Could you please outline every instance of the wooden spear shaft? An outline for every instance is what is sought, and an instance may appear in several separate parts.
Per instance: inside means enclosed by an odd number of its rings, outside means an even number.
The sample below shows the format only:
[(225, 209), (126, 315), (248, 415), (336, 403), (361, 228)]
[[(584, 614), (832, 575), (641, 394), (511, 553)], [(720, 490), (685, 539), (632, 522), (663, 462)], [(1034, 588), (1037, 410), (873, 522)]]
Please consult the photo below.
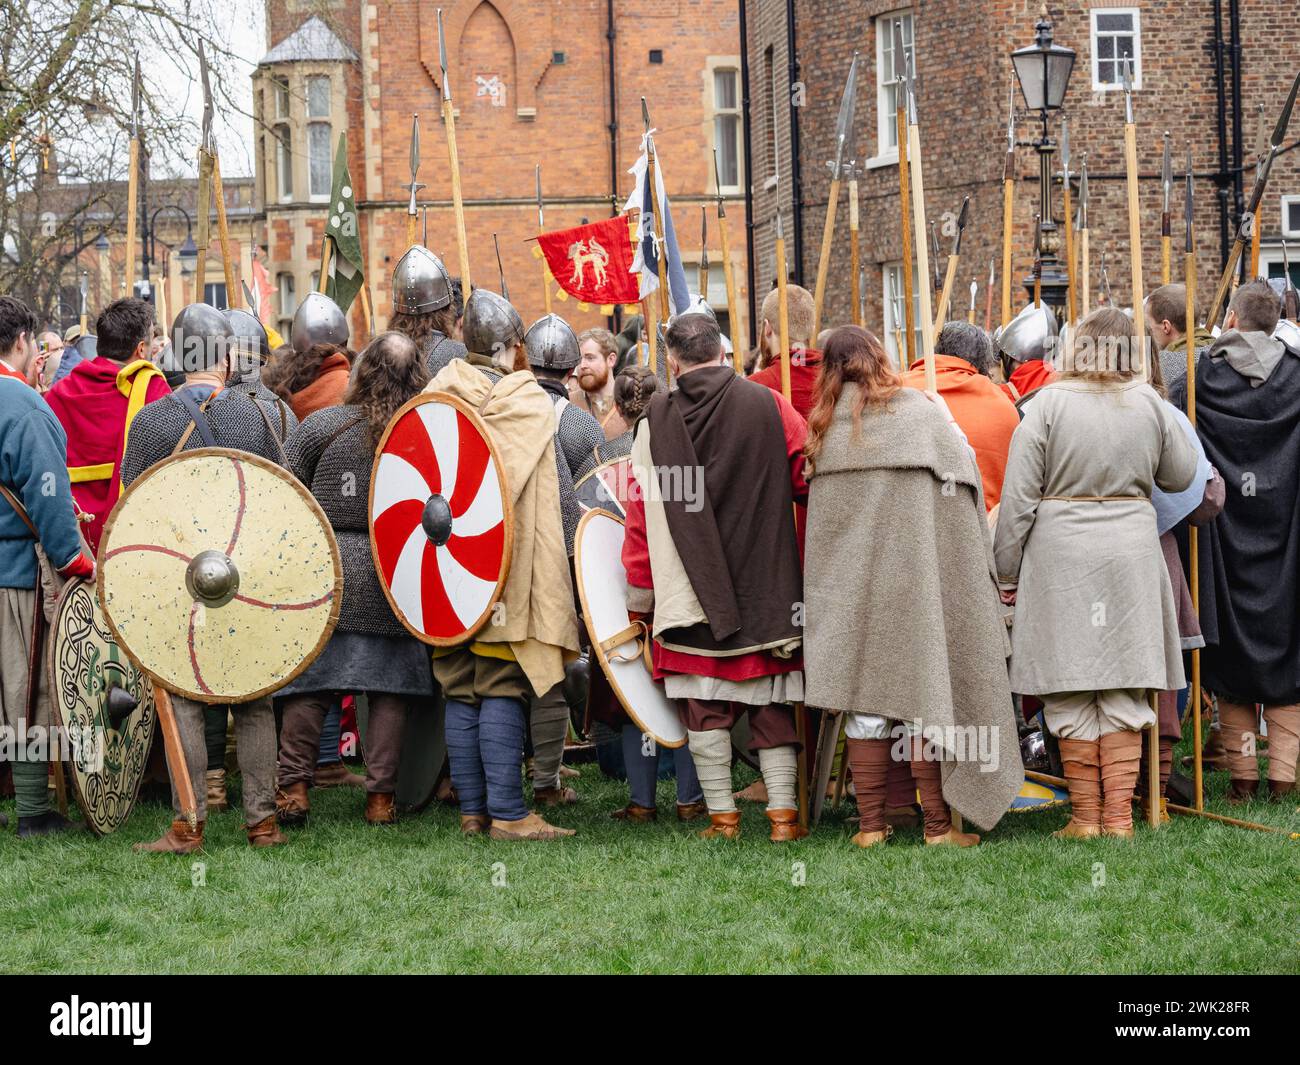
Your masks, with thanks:
[(1064, 220), (1064, 237), (1067, 267), (1067, 324), (1073, 325), (1077, 320), (1077, 310), (1076, 289), (1077, 285), (1076, 264), (1074, 249), (1074, 237), (1072, 203), (1072, 194), (1067, 174), (1064, 184), (1063, 200)]
[[(1195, 301), (1197, 274), (1195, 250), (1185, 253), (1185, 341), (1187, 365), (1187, 417), (1194, 430), (1196, 426), (1196, 374), (1195, 341), (1196, 328)], [(1201, 664), (1199, 648), (1191, 651), (1191, 691), (1193, 731), (1194, 803), (1195, 810), (1201, 811), (1204, 807), (1202, 732)], [(1199, 577), (1198, 528), (1189, 524), (1189, 580), (1194, 613), (1199, 617)]]
[(226, 301), (228, 308), (237, 309), (241, 307), (242, 301), (240, 290), (236, 283), (234, 267), (234, 259), (231, 249), (230, 238), (219, 161), (214, 154), (212, 164), (213, 195), (216, 203), (219, 241), (221, 245), (223, 264), (223, 269), (227, 292)]
[[(897, 119), (899, 162), (898, 166), (900, 191), (903, 300), (903, 310), (905, 330), (905, 347), (899, 347), (900, 363), (905, 359), (904, 369), (911, 366), (916, 358), (914, 293), (914, 257), (912, 243), (909, 159), (905, 94), (900, 89), (899, 98), (902, 103), (897, 110)], [(924, 234), (919, 240), (924, 246)]]
[(733, 349), (733, 366), (738, 376), (744, 372), (745, 344), (744, 330), (740, 318), (740, 311), (733, 264), (730, 254), (728, 225), (724, 207), (719, 202), (718, 223), (727, 299), (730, 336)]
[(1002, 326), (1006, 327), (1012, 319), (1012, 235), (1014, 192), (1014, 176), (1009, 174), (1004, 180), (1003, 197), (1002, 281), (1001, 302)]
[(328, 272), (332, 251), (332, 240), (327, 234), (322, 237), (321, 259), (318, 280), (318, 292), (324, 294), (327, 288), (328, 280)]
[(452, 101), (444, 94), (442, 109), (447, 136), (447, 144), (452, 186), (453, 205), (457, 230), (459, 266), (462, 291), (467, 299), (472, 289), (461, 184), (456, 137), (454, 109)]
[(825, 293), (825, 288), (833, 242), (840, 185), (841, 179), (837, 176), (831, 180), (814, 293), (814, 309), (811, 339), (814, 343), (819, 331)]
[(950, 303), (958, 266), (959, 256), (951, 253), (948, 257), (943, 284), (939, 299), (937, 314), (932, 328), (933, 334), (937, 336), (945, 324), (950, 308)]
[(1079, 235), (1080, 253), (1080, 268), (1078, 274), (1080, 280), (1081, 298), (1081, 312), (1084, 317), (1089, 313), (1091, 296), (1090, 283), (1089, 228), (1081, 228)]
[(911, 181), (913, 205), (915, 244), (918, 272), (925, 281), (920, 287), (920, 324), (922, 335), (922, 355), (925, 361), (925, 386), (927, 391), (935, 392), (937, 388), (934, 354), (934, 338), (931, 302), (929, 253), (926, 238), (926, 220), (923, 173), (919, 128), (915, 123), (908, 126), (909, 162), (912, 169)]
[(130, 142), (129, 155), (127, 221), (126, 225), (125, 266), (126, 295), (133, 295), (136, 271), (136, 249), (140, 147), (138, 138), (132, 138)]
[(647, 149), (647, 179), (651, 193), (657, 262), (659, 318), (666, 321), (670, 315), (669, 292), (667, 274), (667, 256), (662, 207), (658, 198), (656, 153), (651, 142)]
[[(849, 202), (851, 290), (851, 322), (856, 326), (862, 326), (860, 262), (859, 199), (858, 183), (855, 177), (848, 182)], [(816, 333), (812, 339), (816, 344)]]
[(152, 684), (159, 729), (163, 738), (165, 755), (180, 811), (193, 830), (197, 825), (197, 804), (176, 718), (169, 693), (156, 682)]

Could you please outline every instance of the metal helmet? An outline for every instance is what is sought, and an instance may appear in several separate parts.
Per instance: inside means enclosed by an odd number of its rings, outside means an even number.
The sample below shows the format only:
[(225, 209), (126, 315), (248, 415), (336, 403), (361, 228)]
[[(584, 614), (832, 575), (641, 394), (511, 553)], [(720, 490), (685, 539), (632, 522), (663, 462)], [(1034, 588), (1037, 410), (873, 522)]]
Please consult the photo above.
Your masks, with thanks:
[(530, 366), (556, 370), (568, 370), (576, 366), (580, 360), (580, 347), (576, 334), (564, 319), (552, 313), (540, 318), (529, 327), (524, 337), (527, 359)]
[(232, 332), (225, 313), (206, 303), (193, 303), (183, 307), (173, 320), (170, 336), (174, 364), (177, 369), (185, 373), (223, 368), (232, 346)]
[(1054, 340), (1059, 334), (1056, 316), (1046, 304), (1036, 306), (1031, 303), (1015, 316), (1007, 326), (996, 331), (994, 340), (1001, 353), (1014, 362), (1020, 363), (1051, 356), (1049, 341)]
[(717, 323), (717, 314), (708, 303), (704, 296), (697, 294), (692, 296), (687, 309), (670, 317), (668, 321), (669, 327), (678, 319), (684, 316), (694, 314), (705, 315)]
[(340, 347), (346, 346), (349, 339), (349, 328), (345, 314), (332, 299), (320, 292), (312, 292), (305, 297), (295, 313), (290, 332), (290, 342), (296, 352), (304, 353), (316, 344), (328, 344)]
[(500, 295), (482, 288), (475, 288), (465, 304), (462, 330), (463, 342), (469, 351), (480, 355), (493, 356), (498, 352), (510, 348), (524, 340), (525, 331), (521, 316), (509, 301)]
[(263, 362), (269, 354), (269, 341), (267, 332), (255, 315), (244, 309), (228, 309), (224, 313), (229, 325), (234, 346), (242, 354)]
[(1287, 349), (1294, 354), (1300, 355), (1300, 326), (1295, 322), (1286, 318), (1281, 318), (1273, 334), (1274, 338), (1282, 342)]
[(392, 278), (392, 295), (394, 312), (418, 315), (429, 314), (447, 307), (452, 303), (451, 278), (441, 260), (432, 252), (420, 245), (413, 245), (405, 252), (394, 270)]

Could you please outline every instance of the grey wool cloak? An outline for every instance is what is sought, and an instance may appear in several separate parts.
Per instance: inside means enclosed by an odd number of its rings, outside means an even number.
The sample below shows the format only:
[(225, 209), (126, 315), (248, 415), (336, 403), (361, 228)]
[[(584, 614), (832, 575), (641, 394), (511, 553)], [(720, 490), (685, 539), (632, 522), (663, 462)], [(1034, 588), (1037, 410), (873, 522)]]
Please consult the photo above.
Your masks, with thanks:
[(1157, 533), (1152, 486), (1173, 494), (1187, 488), (1196, 474), (1199, 456), (1168, 405), (1143, 381), (1108, 382), (1068, 378), (1043, 387), (1013, 436), (997, 521), (995, 552), (999, 580), (1004, 587), (1017, 589), (1012, 641), (1011, 686), (1015, 692), (1032, 695), (1113, 689), (1178, 690), (1185, 684), (1180, 638), (1173, 594)]
[(806, 702), (826, 709), (875, 714), (906, 723), (919, 722), (925, 737), (943, 738), (942, 793), (950, 805), (983, 829), (991, 829), (1008, 809), (1024, 782), (1006, 660), (1009, 646), (996, 585), (980, 475), (969, 447), (949, 426), (943, 412), (919, 391), (903, 388), (883, 406), (868, 406), (856, 437), (851, 420), (859, 389), (846, 384), (811, 475), (805, 555), (805, 658)]

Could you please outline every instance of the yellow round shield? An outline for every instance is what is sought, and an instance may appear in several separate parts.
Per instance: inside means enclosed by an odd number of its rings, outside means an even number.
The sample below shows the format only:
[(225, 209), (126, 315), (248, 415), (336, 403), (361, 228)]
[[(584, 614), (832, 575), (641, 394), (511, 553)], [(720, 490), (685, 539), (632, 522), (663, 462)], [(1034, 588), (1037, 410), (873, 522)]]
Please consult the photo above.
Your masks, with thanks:
[(283, 687), (310, 665), (332, 634), (341, 602), (342, 574), (338, 549), (330, 524), (311, 494), (290, 474), (259, 456), (230, 449), (204, 448), (178, 454), (153, 466), (122, 495), (105, 525), (99, 549), (98, 592), (108, 624), (127, 653), (164, 688), (176, 694), (207, 703), (245, 702)]

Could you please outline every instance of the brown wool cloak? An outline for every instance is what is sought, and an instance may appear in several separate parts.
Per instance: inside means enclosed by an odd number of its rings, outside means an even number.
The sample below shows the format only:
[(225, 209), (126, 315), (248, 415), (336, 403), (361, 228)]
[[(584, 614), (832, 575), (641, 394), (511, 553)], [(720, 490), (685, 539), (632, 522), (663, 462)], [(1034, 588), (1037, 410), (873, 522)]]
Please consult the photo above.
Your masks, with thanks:
[(807, 704), (830, 709), (875, 714), (903, 722), (919, 721), (923, 731), (962, 729), (975, 740), (964, 757), (946, 742), (942, 774), (945, 801), (982, 829), (992, 828), (1010, 806), (1024, 779), (1006, 663), (1010, 648), (1000, 606), (978, 470), (971, 451), (947, 423), (944, 413), (919, 391), (903, 388), (883, 406), (863, 411), (860, 436), (854, 437), (851, 412), (857, 401), (857, 385), (846, 385), (811, 475), (805, 560), (805, 675)]

